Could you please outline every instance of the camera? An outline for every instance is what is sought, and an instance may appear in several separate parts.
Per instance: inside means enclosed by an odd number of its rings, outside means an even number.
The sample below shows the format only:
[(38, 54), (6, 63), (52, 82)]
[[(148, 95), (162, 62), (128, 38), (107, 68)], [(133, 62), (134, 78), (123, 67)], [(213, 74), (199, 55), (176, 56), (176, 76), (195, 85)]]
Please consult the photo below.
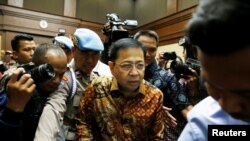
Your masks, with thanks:
[[(20, 73), (18, 76), (17, 80), (19, 80), (23, 74), (30, 74), (32, 79), (33, 79), (35, 84), (38, 85), (42, 83), (55, 77), (55, 72), (53, 68), (50, 64), (42, 64), (36, 67), (35, 66), (32, 62), (30, 63), (18, 66), (17, 68), (24, 68), (24, 72)], [(14, 70), (10, 71), (7, 76), (2, 79), (0, 86), (4, 86), (2, 88), (6, 89), (6, 86)]]
[(108, 36), (112, 41), (115, 41), (122, 38), (128, 38), (129, 36), (129, 32), (121, 27), (122, 26), (129, 26), (134, 27), (138, 26), (138, 22), (135, 20), (128, 20), (122, 21), (116, 13), (110, 13), (112, 14), (107, 14), (106, 17), (108, 21), (109, 22), (111, 27), (111, 31), (108, 31), (105, 29), (102, 30), (104, 34)]
[(25, 71), (24, 72), (20, 74), (18, 78), (19, 78), (24, 74), (30, 74), (32, 79), (33, 79), (35, 84), (39, 84), (48, 80), (49, 80), (55, 76), (55, 72), (53, 68), (50, 64), (42, 64), (36, 67), (35, 66), (33, 63), (27, 63), (29, 64), (21, 65), (17, 68), (23, 67)]
[(176, 75), (178, 76), (183, 75), (191, 75), (193, 74), (191, 70), (188, 68), (191, 68), (195, 70), (199, 75), (200, 73), (200, 61), (189, 58), (188, 58), (185, 63), (181, 63), (181, 62), (176, 60), (172, 61), (171, 65), (170, 63), (170, 68), (171, 72), (172, 72)]
[(164, 52), (163, 57), (163, 59), (168, 60), (174, 60), (178, 57), (177, 56), (175, 52)]

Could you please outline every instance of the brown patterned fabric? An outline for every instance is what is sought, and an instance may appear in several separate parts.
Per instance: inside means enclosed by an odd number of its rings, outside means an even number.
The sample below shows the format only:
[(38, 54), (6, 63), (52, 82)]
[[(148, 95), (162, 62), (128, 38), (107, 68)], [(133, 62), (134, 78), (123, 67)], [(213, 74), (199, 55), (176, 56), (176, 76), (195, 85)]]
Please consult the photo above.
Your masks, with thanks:
[(77, 116), (78, 123), (77, 124), (78, 140), (81, 141), (89, 140), (108, 141), (158, 141), (163, 140), (163, 132), (164, 128), (163, 119), (163, 95), (160, 90), (149, 83), (143, 80), (140, 85), (138, 92), (134, 97), (126, 98), (123, 95), (119, 90), (117, 82), (115, 78), (107, 77), (100, 77), (92, 81), (91, 85), (87, 88), (81, 99), (80, 104), (80, 110)]

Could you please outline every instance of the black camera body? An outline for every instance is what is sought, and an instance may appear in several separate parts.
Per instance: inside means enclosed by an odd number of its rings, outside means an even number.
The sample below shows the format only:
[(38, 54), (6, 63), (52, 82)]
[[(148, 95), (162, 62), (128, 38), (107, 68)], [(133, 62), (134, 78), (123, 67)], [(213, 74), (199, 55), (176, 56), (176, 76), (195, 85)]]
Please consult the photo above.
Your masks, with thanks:
[(195, 70), (199, 75), (200, 71), (200, 61), (194, 59), (188, 58), (185, 63), (181, 63), (183, 62), (177, 60), (177, 56), (175, 52), (174, 51), (172, 52), (164, 52), (163, 57), (163, 59), (168, 60), (173, 60), (170, 65), (170, 68), (171, 72), (178, 76), (183, 75), (191, 75), (193, 74), (191, 70), (188, 68), (191, 68)]
[[(52, 66), (49, 64), (42, 64), (36, 67), (35, 66), (33, 63), (29, 63), (27, 64), (21, 65), (16, 68), (24, 68), (24, 71), (19, 74), (17, 80), (19, 80), (23, 74), (30, 74), (35, 84), (38, 85), (48, 80), (52, 79), (56, 75), (54, 70)], [(2, 86), (3, 89), (6, 89), (7, 84), (14, 70), (14, 69), (9, 72), (2, 78), (0, 86)]]
[(191, 75), (194, 73), (188, 68), (194, 69), (199, 75), (200, 73), (200, 61), (189, 58), (188, 58), (185, 63), (183, 63), (179, 61), (176, 60), (172, 61), (172, 62), (170, 66), (170, 68), (171, 72), (172, 72), (177, 75), (179, 76), (182, 75)]
[(163, 59), (168, 60), (175, 60), (177, 57), (176, 53), (174, 51), (172, 52), (164, 52), (163, 57)]
[(138, 26), (138, 22), (135, 20), (127, 20), (123, 21), (120, 19), (116, 13), (110, 13), (112, 14), (108, 14), (106, 15), (108, 22), (109, 22), (111, 27), (111, 31), (110, 32), (103, 30), (104, 34), (105, 34), (113, 41), (115, 41), (122, 38), (128, 38), (129, 36), (129, 32), (126, 30), (120, 27), (123, 26), (129, 26), (134, 27)]
[(53, 68), (50, 64), (42, 64), (36, 67), (35, 66), (33, 63), (27, 63), (29, 64), (21, 65), (17, 68), (23, 67), (25, 71), (19, 75), (19, 79), (23, 74), (30, 74), (32, 79), (33, 79), (35, 84), (39, 84), (48, 80), (53, 79), (51, 78), (55, 77), (55, 72)]

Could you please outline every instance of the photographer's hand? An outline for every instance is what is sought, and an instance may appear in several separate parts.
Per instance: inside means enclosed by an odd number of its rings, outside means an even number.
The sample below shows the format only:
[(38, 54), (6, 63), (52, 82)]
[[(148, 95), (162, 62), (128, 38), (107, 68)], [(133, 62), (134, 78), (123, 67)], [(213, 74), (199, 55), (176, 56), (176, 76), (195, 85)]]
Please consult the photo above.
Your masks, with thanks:
[(164, 121), (166, 126), (172, 127), (176, 127), (177, 126), (177, 122), (176, 118), (172, 116), (170, 112), (172, 109), (173, 108), (170, 108), (163, 106), (164, 112), (164, 118), (165, 116)]
[(110, 22), (108, 22), (104, 24), (103, 30), (105, 30), (107, 32), (111, 32), (112, 28), (110, 24)]
[(33, 80), (29, 74), (26, 74), (22, 75), (18, 80), (19, 75), (23, 72), (23, 68), (18, 68), (18, 69), (14, 71), (9, 80), (6, 86), (6, 88), (8, 99), (6, 106), (7, 107), (13, 111), (16, 112), (23, 112), (24, 109), (26, 104), (27, 104), (34, 91), (36, 86), (35, 85), (33, 81)]
[(159, 66), (162, 68), (167, 69), (166, 67), (166, 63), (169, 61), (163, 58), (165, 57), (163, 56), (164, 52), (159, 52), (156, 58), (157, 61)]

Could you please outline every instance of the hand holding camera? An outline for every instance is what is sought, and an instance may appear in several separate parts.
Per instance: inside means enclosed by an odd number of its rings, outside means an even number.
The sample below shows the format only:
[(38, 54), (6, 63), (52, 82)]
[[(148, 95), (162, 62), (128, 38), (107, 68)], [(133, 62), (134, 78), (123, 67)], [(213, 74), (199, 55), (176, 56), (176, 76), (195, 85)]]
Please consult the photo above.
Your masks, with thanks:
[(53, 67), (49, 64), (43, 64), (36, 67), (35, 67), (33, 63), (29, 63), (29, 64), (22, 65), (20, 66), (15, 70), (9, 74), (5, 80), (5, 90), (7, 93), (8, 98), (7, 107), (16, 112), (21, 112), (24, 110), (25, 106), (29, 100), (37, 85), (51, 79), (55, 76), (55, 73)]
[(19, 68), (24, 68), (24, 72), (19, 75), (21, 75), (25, 73), (27, 73), (31, 75), (32, 79), (33, 79), (35, 84), (39, 84), (48, 80), (54, 77), (55, 75), (55, 73), (53, 67), (49, 64), (44, 64), (37, 66), (39, 67), (35, 67), (35, 65), (31, 62), (31, 63), (19, 66)]
[(25, 106), (29, 100), (33, 93), (36, 87), (36, 86), (34, 83), (33, 79), (32, 79), (30, 74), (25, 74), (20, 76), (20, 74), (25, 70), (22, 68), (17, 68), (10, 77), (6, 85), (6, 88), (8, 99), (6, 106), (7, 107), (13, 111), (16, 112), (21, 112), (24, 110)]

